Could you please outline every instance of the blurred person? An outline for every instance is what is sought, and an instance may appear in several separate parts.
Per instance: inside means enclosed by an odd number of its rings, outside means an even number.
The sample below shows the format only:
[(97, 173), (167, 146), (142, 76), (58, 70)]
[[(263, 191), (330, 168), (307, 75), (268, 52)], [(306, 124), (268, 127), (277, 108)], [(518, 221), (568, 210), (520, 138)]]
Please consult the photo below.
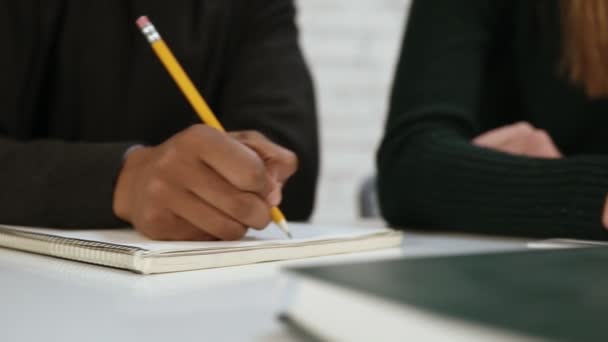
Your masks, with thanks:
[(414, 0), (397, 69), (385, 135), (378, 154), (379, 192), (382, 213), (392, 226), (536, 237), (608, 238), (608, 134), (604, 131), (608, 126), (608, 3), (602, 0), (476, 0), (464, 2), (445, 0)]
[[(0, 40), (4, 45), (0, 60), (0, 224), (70, 228), (117, 227), (129, 224), (148, 237), (166, 240), (233, 240), (241, 238), (249, 227), (263, 228), (270, 222), (269, 209), (279, 204), (289, 220), (307, 220), (312, 213), (318, 166), (317, 123), (311, 78), (299, 48), (293, 1), (277, 0), (260, 2), (193, 0), (179, 2), (114, 0), (97, 2), (71, 1), (8, 1), (0, 0)], [(148, 14), (229, 133), (225, 134), (203, 125), (135, 25), (135, 18)]]

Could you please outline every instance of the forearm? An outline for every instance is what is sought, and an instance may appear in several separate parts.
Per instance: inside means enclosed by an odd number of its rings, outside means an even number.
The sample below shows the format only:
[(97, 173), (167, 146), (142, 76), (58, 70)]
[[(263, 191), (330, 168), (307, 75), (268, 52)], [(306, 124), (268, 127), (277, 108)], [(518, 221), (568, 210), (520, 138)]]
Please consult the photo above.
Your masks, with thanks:
[(230, 67), (231, 72), (226, 80), (220, 105), (227, 128), (231, 130), (258, 130), (276, 143), (294, 152), (299, 159), (299, 168), (295, 175), (286, 183), (281, 207), (290, 220), (302, 221), (308, 219), (312, 213), (317, 180), (319, 159), (316, 108), (312, 80), (298, 43), (298, 33), (295, 24), (295, 8), (292, 1), (276, 0), (263, 3), (243, 3), (247, 13), (242, 19), (245, 27), (238, 42), (240, 52), (231, 62)]
[(70, 143), (59, 141), (43, 140), (27, 142), (20, 142), (7, 138), (0, 138), (0, 189), (0, 223), (7, 224), (60, 227), (68, 228), (107, 227), (125, 225), (116, 218), (112, 210), (112, 202), (115, 178), (122, 164), (122, 156), (132, 143), (112, 143), (104, 144), (82, 143)]
[(544, 237), (560, 237), (608, 239), (608, 233), (602, 226), (602, 215), (608, 189), (608, 158), (601, 156), (587, 156), (553, 160), (518, 157), (472, 146), (466, 138), (452, 131), (442, 131), (438, 129), (427, 129), (400, 140), (388, 137), (382, 147), (378, 162), (380, 199), (383, 213), (388, 221), (394, 226), (442, 229), (451, 229), (481, 233)]

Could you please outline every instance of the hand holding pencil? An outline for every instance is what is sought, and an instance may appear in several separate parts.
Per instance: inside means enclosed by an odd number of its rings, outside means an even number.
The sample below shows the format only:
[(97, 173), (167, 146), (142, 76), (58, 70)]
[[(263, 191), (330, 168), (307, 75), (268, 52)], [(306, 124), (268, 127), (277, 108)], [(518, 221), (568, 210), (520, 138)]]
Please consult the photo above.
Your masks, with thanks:
[(275, 144), (257, 132), (234, 132), (227, 134), (185, 73), (145, 16), (137, 22), (163, 63), (197, 113), (207, 125), (195, 125), (179, 133), (159, 146), (138, 148), (130, 152), (119, 175), (115, 189), (113, 208), (117, 216), (133, 224), (135, 228), (148, 237), (164, 240), (235, 240), (243, 237), (248, 227), (264, 229), (272, 219), (283, 231), (289, 235), (284, 217), (276, 206), (280, 203), (282, 184), (297, 170), (297, 159), (293, 153)]

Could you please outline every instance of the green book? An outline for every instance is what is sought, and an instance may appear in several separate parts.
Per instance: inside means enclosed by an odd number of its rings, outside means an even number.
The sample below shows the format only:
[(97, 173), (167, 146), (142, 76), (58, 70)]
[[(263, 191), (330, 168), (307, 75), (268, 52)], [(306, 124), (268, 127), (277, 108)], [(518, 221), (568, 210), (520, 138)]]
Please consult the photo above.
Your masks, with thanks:
[(543, 339), (563, 341), (608, 341), (608, 247), (590, 248), (515, 252), (443, 257), (403, 259), (363, 263), (288, 269), (289, 283), (282, 319), (312, 338), (322, 340), (354, 340), (397, 341), (416, 336), (418, 340), (482, 340)]

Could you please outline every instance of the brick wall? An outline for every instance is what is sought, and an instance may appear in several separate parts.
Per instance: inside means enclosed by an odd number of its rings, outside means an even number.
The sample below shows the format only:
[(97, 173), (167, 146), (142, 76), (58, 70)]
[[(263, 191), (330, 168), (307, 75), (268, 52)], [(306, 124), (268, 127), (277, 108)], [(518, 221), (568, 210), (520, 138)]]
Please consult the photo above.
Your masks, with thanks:
[(300, 26), (303, 49), (312, 70), (316, 85), (320, 113), (322, 160), (321, 176), (314, 220), (322, 222), (346, 222), (354, 220), (357, 216), (356, 196), (358, 188), (363, 179), (374, 172), (374, 157), (382, 132), (387, 109), (387, 102), (406, 15), (410, 0), (296, 0), (299, 11), (298, 22)]

